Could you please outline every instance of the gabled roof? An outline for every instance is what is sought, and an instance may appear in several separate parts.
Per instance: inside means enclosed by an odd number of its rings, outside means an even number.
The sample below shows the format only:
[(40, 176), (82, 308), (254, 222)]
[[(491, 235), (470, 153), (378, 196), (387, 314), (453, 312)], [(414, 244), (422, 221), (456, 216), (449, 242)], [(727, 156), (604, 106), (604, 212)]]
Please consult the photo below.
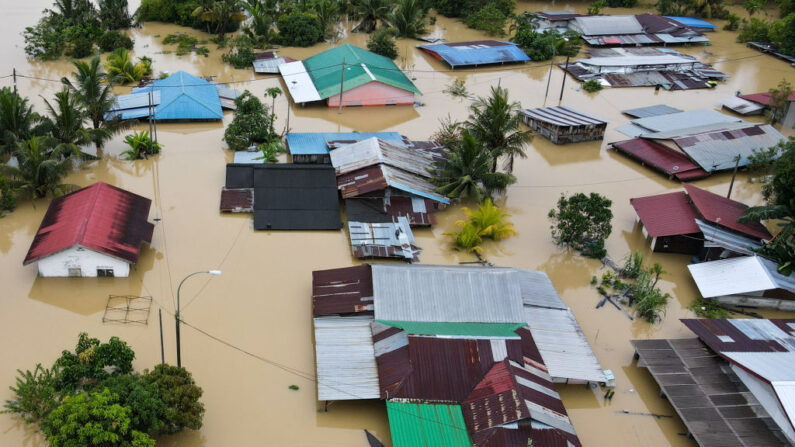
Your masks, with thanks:
[(131, 263), (137, 262), (142, 242), (151, 243), (154, 225), (147, 221), (152, 200), (102, 182), (93, 185), (54, 199), (50, 204), (23, 263), (28, 264), (77, 245)]
[(370, 82), (376, 81), (417, 94), (422, 94), (391, 59), (349, 44), (343, 44), (303, 60), (303, 65), (317, 90), (321, 99), (325, 99), (340, 93), (343, 61), (345, 66), (345, 75), (343, 83), (343, 92), (360, 86)]
[(639, 161), (655, 170), (676, 178), (681, 181), (691, 180), (705, 177), (710, 174), (705, 171), (682, 153), (655, 141), (641, 138), (635, 138), (633, 139), (610, 143), (611, 146), (621, 153), (631, 158)]
[(604, 35), (637, 34), (643, 33), (643, 28), (634, 15), (624, 15), (622, 16), (585, 16), (577, 17), (573, 19), (577, 29), (584, 35)]
[(741, 294), (751, 294), (768, 290), (781, 289), (795, 293), (795, 273), (788, 276), (781, 275), (777, 270), (777, 266), (774, 262), (758, 256), (745, 256), (688, 265), (689, 270), (703, 298), (710, 298)]
[(430, 177), (428, 170), (436, 160), (430, 153), (409, 148), (376, 138), (372, 137), (351, 144), (345, 145), (331, 151), (330, 155), (331, 163), (338, 175), (347, 173), (364, 168), (380, 164), (385, 164), (422, 177)]
[(738, 221), (745, 213), (748, 206), (744, 204), (696, 187), (685, 183), (684, 187), (692, 204), (701, 216), (708, 221), (749, 236), (765, 240), (769, 240), (772, 236), (764, 226), (759, 221), (754, 222), (742, 223)]
[(644, 118), (653, 116), (657, 116), (683, 112), (682, 110), (670, 106), (664, 105), (656, 105), (652, 106), (649, 106), (632, 109), (624, 110), (621, 112), (632, 117), (637, 118)]
[(430, 54), (439, 60), (443, 60), (453, 67), (484, 65), (502, 63), (522, 62), (531, 60), (515, 43), (502, 41), (485, 40), (483, 41), (476, 41), (449, 43), (417, 46), (418, 48)]
[(750, 164), (750, 158), (755, 151), (767, 149), (776, 145), (786, 138), (771, 125), (746, 123), (745, 125), (740, 125), (704, 132), (680, 134), (672, 139), (685, 153), (705, 170), (709, 172), (734, 168), (737, 160), (740, 156), (739, 167)]
[[(643, 129), (639, 133), (651, 138), (655, 137), (654, 133), (659, 132), (679, 132), (689, 129), (708, 126), (712, 129), (720, 128), (729, 123), (738, 123), (743, 121), (739, 118), (720, 113), (716, 111), (708, 109), (700, 109), (674, 113), (669, 113), (661, 115), (651, 116), (632, 120), (632, 124)], [(638, 136), (638, 134), (626, 134), (632, 137)], [(620, 127), (618, 130), (623, 132)]]
[(700, 231), (695, 221), (698, 217), (684, 192), (671, 193), (630, 199), (630, 202), (647, 232), (651, 237), (658, 237), (693, 234)]
[(399, 145), (405, 145), (404, 141), (404, 137), (397, 132), (317, 132), (293, 133), (286, 134), (286, 140), (288, 149), (292, 155), (322, 155), (329, 154), (329, 143), (336, 141), (345, 141), (352, 143), (374, 137), (388, 141), (392, 144)]
[(553, 106), (543, 108), (525, 109), (521, 111), (523, 115), (531, 119), (540, 121), (558, 126), (580, 126), (601, 125), (609, 122), (596, 116), (565, 106)]
[(152, 85), (134, 89), (134, 92), (160, 91), (161, 103), (156, 107), (155, 116), (156, 120), (187, 120), (196, 119), (200, 120), (215, 119), (222, 119), (223, 115), (217, 87), (205, 80), (182, 71), (179, 71), (164, 79), (154, 81)]
[(699, 29), (715, 29), (718, 27), (710, 23), (701, 19), (692, 17), (672, 16), (665, 16), (680, 23), (685, 26), (692, 28)]
[(450, 204), (449, 199), (435, 192), (436, 187), (425, 177), (384, 164), (380, 164), (342, 174), (337, 177), (337, 184), (343, 198), (347, 199), (371, 192), (384, 190), (388, 187), (419, 197), (430, 199), (445, 204)]
[[(767, 92), (739, 95), (740, 98), (764, 105), (769, 105), (771, 98), (771, 93)], [(795, 101), (795, 92), (788, 97), (788, 101)]]

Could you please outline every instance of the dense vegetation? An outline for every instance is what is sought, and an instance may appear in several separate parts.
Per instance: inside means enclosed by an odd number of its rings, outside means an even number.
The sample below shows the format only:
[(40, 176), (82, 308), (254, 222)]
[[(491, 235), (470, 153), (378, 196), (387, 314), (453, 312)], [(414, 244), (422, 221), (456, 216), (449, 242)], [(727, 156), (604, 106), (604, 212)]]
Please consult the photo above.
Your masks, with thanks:
[(27, 423), (38, 424), (51, 446), (115, 446), (150, 447), (156, 445), (150, 435), (165, 433), (176, 433), (186, 428), (201, 429), (205, 406), (199, 401), (203, 391), (195, 383), (187, 369), (158, 364), (151, 372), (147, 370), (140, 374), (133, 371), (132, 364), (135, 354), (126, 343), (113, 336), (106, 344), (81, 332), (74, 351), (64, 350), (49, 370), (38, 363), (32, 372), (18, 370), (17, 385), (10, 387), (15, 396), (6, 402), (4, 412), (15, 414)]
[[(634, 252), (627, 257), (624, 265), (616, 275), (611, 269), (603, 274), (596, 289), (604, 296), (614, 298), (631, 306), (635, 306), (636, 313), (650, 323), (654, 323), (661, 320), (670, 295), (661, 291), (657, 286), (660, 277), (665, 273), (660, 264), (655, 263), (650, 267), (643, 267), (643, 255), (639, 252)], [(592, 280), (592, 285), (597, 285), (597, 280), (595, 276)]]
[(724, 0), (658, 0), (655, 6), (660, 15), (684, 16), (695, 16), (710, 19), (708, 18), (726, 19), (729, 13), (724, 4)]
[(388, 30), (382, 29), (373, 33), (368, 40), (367, 45), (367, 49), (375, 53), (389, 58), (394, 60), (398, 55), (398, 50), (394, 40)]
[(466, 207), (462, 208), (469, 218), (465, 221), (461, 219), (455, 223), (460, 227), (460, 231), (445, 234), (452, 237), (457, 248), (480, 255), (483, 249), (479, 246), (485, 238), (498, 241), (517, 234), (512, 224), (506, 220), (510, 215), (494, 205), (491, 199), (486, 199), (475, 211)]
[(235, 100), (236, 107), (233, 120), (225, 130), (224, 139), (233, 151), (247, 150), (250, 146), (257, 146), (278, 140), (281, 136), (274, 130), (274, 124), (276, 117), (275, 113), (266, 105), (250, 92), (247, 90)]
[(492, 0), (488, 1), (472, 0), (432, 0), (429, 4), (441, 14), (448, 17), (462, 18), (469, 27), (483, 31), (490, 35), (501, 36), (506, 35), (506, 28), (508, 21), (514, 14), (515, 0)]
[(740, 42), (760, 42), (773, 44), (779, 52), (791, 56), (795, 56), (795, 12), (791, 12), (784, 14), (792, 7), (786, 5), (782, 2), (780, 19), (771, 21), (753, 16), (749, 21), (744, 21), (741, 31), (737, 39)]
[(613, 216), (611, 209), (612, 201), (597, 193), (586, 194), (578, 193), (568, 197), (561, 195), (556, 207), (549, 211), (548, 216), (552, 222), (551, 228), (553, 240), (559, 245), (569, 246), (578, 250), (585, 256), (600, 259), (607, 255), (603, 244), (612, 231), (611, 221)]
[(54, 59), (64, 55), (81, 58), (91, 55), (95, 50), (95, 42), (104, 52), (120, 47), (132, 47), (131, 39), (119, 37), (118, 33), (107, 33), (122, 28), (127, 28), (132, 24), (128, 11), (127, 0), (99, 0), (96, 7), (90, 0), (56, 0), (52, 9), (44, 9), (42, 17), (35, 26), (27, 27), (23, 33), (25, 41), (25, 51), (27, 55), (44, 60)]

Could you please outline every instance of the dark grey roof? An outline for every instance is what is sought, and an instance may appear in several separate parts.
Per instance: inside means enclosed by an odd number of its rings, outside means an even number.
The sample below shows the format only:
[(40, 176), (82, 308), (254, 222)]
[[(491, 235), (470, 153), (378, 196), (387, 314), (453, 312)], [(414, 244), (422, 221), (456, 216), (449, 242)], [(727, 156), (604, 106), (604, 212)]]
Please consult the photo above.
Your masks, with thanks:
[(630, 116), (636, 118), (644, 118), (654, 116), (658, 116), (682, 112), (684, 111), (673, 107), (665, 105), (653, 105), (655, 106), (650, 106), (626, 110), (623, 110), (622, 113)]
[(525, 109), (520, 112), (528, 118), (545, 122), (558, 126), (584, 126), (606, 124), (608, 121), (596, 116), (565, 106), (555, 106), (551, 107), (529, 109)]
[(371, 223), (389, 223), (393, 221), (391, 216), (386, 213), (384, 209), (384, 202), (382, 198), (368, 198), (358, 197), (345, 200), (346, 217), (348, 221), (353, 221)]

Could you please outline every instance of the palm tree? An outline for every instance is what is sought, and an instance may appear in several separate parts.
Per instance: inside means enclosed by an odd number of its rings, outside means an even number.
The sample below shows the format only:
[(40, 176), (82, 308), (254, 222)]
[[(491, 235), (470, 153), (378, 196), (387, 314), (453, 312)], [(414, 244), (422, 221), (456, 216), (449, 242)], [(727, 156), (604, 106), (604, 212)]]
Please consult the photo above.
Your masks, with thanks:
[(355, 0), (351, 5), (353, 17), (361, 21), (353, 30), (359, 32), (372, 33), (375, 29), (379, 20), (386, 21), (392, 7), (387, 0)]
[(338, 21), (340, 14), (341, 6), (339, 0), (316, 0), (310, 10), (316, 14), (323, 30), (324, 37), (326, 37), (330, 34), (330, 30)]
[(496, 172), (497, 166), (497, 159), (502, 156), (508, 156), (507, 172), (512, 172), (515, 155), (526, 159), (526, 154), (524, 150), (524, 144), (532, 140), (532, 134), (528, 131), (519, 130), (520, 120), (519, 111), (521, 107), (518, 102), (509, 102), (507, 89), (499, 87), (492, 87), (490, 96), (486, 98), (480, 97), (470, 108), (470, 117), (465, 124), (476, 139), (490, 151), (493, 157), (492, 172)]
[(219, 0), (213, 2), (209, 9), (204, 9), (204, 6), (200, 6), (193, 14), (200, 17), (202, 21), (215, 24), (215, 32), (222, 40), (226, 32), (226, 25), (231, 21), (235, 21), (240, 22), (246, 19), (245, 15), (241, 11), (242, 7), (238, 0)]
[[(506, 221), (510, 214), (494, 205), (491, 199), (487, 198), (476, 210), (471, 210), (466, 207), (463, 208), (469, 219), (469, 223), (478, 229), (478, 233), (481, 237), (490, 238), (496, 240), (501, 240), (516, 234), (515, 230), (512, 223)], [(467, 223), (459, 220), (458, 225), (464, 226)]]
[(492, 172), (491, 167), (493, 158), (490, 152), (485, 148), (480, 146), (478, 142), (469, 131), (464, 130), (460, 142), (452, 147), (450, 152), (444, 160), (428, 171), (432, 174), (431, 183), (437, 186), (437, 192), (451, 198), (464, 199), (471, 199), (477, 202), (481, 202), (495, 192), (502, 192), (509, 185), (515, 182), (516, 178), (511, 174)]
[(88, 130), (83, 126), (86, 119), (86, 113), (76, 97), (68, 88), (64, 87), (60, 92), (56, 93), (54, 105), (45, 99), (45, 104), (49, 114), (45, 119), (45, 127), (58, 143), (59, 147), (64, 146), (62, 152), (66, 154), (79, 154), (84, 158), (94, 158), (94, 156), (82, 152), (80, 147), (98, 140), (104, 140), (109, 137), (108, 129), (103, 128)]
[(6, 154), (11, 154), (14, 150), (16, 141), (28, 138), (34, 134), (41, 133), (37, 130), (41, 123), (42, 117), (33, 111), (32, 107), (28, 103), (28, 99), (20, 96), (10, 88), (6, 87), (0, 89), (0, 156)]
[(396, 10), (387, 18), (389, 22), (398, 32), (398, 37), (404, 37), (415, 38), (425, 33), (425, 11), (423, 4), (420, 0), (398, 0)]
[(127, 126), (122, 122), (120, 118), (106, 119), (109, 112), (113, 109), (115, 101), (112, 90), (113, 80), (103, 71), (99, 57), (94, 57), (90, 62), (80, 61), (74, 61), (73, 63), (77, 71), (73, 73), (74, 83), (66, 77), (62, 78), (62, 83), (71, 90), (84, 109), (95, 130), (104, 129), (108, 132), (94, 132), (94, 137), (104, 137), (93, 140), (98, 148), (105, 142), (106, 138), (118, 132)]
[(140, 81), (149, 71), (151, 74), (151, 60), (142, 59), (136, 64), (133, 63), (131, 52), (125, 48), (118, 48), (109, 54), (103, 66), (107, 72), (107, 76), (115, 82), (123, 84)]
[(77, 188), (73, 185), (67, 185), (59, 183), (66, 174), (71, 164), (69, 147), (61, 145), (49, 137), (41, 136), (34, 136), (28, 139), (17, 142), (15, 153), (18, 166), (0, 165), (0, 172), (10, 179), (9, 183), (12, 189), (37, 197), (44, 197), (50, 194), (57, 196), (64, 194)]

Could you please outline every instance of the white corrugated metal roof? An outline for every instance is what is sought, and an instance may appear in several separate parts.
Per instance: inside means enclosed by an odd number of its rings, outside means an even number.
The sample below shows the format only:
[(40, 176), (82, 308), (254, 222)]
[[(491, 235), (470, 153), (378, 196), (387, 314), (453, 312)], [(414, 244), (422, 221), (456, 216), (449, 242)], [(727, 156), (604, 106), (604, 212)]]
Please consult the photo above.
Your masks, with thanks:
[(425, 322), (524, 323), (519, 273), (510, 269), (471, 267), (417, 265), (409, 266), (374, 264), (372, 268), (375, 314), (376, 320), (413, 321)]
[(592, 16), (576, 17), (571, 25), (583, 35), (639, 34), (644, 33), (643, 28), (634, 15), (619, 15), (615, 16)]
[(777, 272), (775, 263), (766, 259), (756, 256), (748, 256), (688, 265), (691, 274), (703, 297), (708, 298), (739, 294), (745, 294), (779, 288), (795, 292), (795, 274), (785, 277)]
[(672, 132), (697, 127), (718, 124), (743, 122), (741, 119), (720, 113), (716, 111), (708, 109), (697, 109), (683, 112), (654, 116), (632, 120), (632, 124), (645, 128), (649, 134), (649, 137), (660, 138), (652, 133), (657, 132)]
[(387, 164), (424, 177), (431, 177), (427, 170), (433, 165), (434, 159), (429, 153), (407, 148), (373, 137), (343, 146), (330, 151), (331, 164), (335, 167), (337, 174), (343, 174), (381, 163)]
[(772, 126), (766, 124), (760, 125), (749, 124), (740, 129), (720, 130), (692, 135), (684, 135), (675, 139), (675, 143), (692, 159), (707, 172), (719, 171), (734, 168), (738, 155), (740, 158), (739, 166), (744, 166), (750, 163), (750, 157), (757, 151), (774, 146), (786, 138)]
[(521, 270), (515, 269), (519, 273), (522, 295), (523, 304), (526, 306), (532, 306), (556, 309), (568, 309), (559, 296), (553, 284), (547, 274), (541, 271)]
[(585, 65), (608, 67), (632, 67), (642, 65), (664, 65), (693, 64), (697, 62), (693, 59), (679, 56), (669, 55), (655, 55), (653, 56), (625, 56), (597, 57), (579, 60), (578, 63)]
[(759, 376), (769, 383), (773, 384), (776, 382), (788, 382), (795, 386), (795, 352), (722, 352), (721, 354), (737, 364)]
[(759, 104), (736, 96), (730, 96), (732, 97), (725, 98), (720, 101), (721, 106), (743, 115), (748, 115), (761, 113), (764, 110), (765, 106)]
[(762, 244), (760, 240), (742, 236), (732, 232), (698, 219), (696, 219), (696, 223), (704, 236), (705, 240), (704, 247), (720, 247), (738, 253), (749, 256), (754, 256), (757, 249), (761, 248)]
[[(795, 381), (788, 381), (776, 382), (772, 384), (774, 390), (789, 420), (792, 427), (795, 427)], [(793, 363), (790, 363), (788, 368), (792, 368)], [(795, 441), (792, 438), (791, 441)]]
[(285, 59), (282, 57), (276, 57), (278, 58), (266, 59), (262, 59), (254, 60), (252, 64), (256, 73), (275, 74), (279, 73), (279, 66), (285, 63)]
[(318, 391), (318, 400), (335, 400), (376, 399), (380, 397), (380, 391), (370, 323), (374, 320), (368, 316), (342, 317), (332, 316), (314, 318), (316, 360)]
[(664, 105), (653, 105), (655, 106), (650, 106), (632, 109), (624, 110), (623, 109), (622, 113), (636, 118), (644, 118), (654, 116), (668, 115), (670, 114), (683, 112), (683, 110), (675, 108), (670, 106)]
[(529, 118), (553, 124), (557, 126), (583, 126), (603, 124), (607, 123), (608, 121), (593, 115), (570, 108), (566, 106), (555, 106), (551, 107), (528, 109), (521, 110), (521, 113)]
[(278, 67), (290, 94), (296, 103), (303, 103), (322, 100), (320, 95), (302, 61), (288, 63), (279, 65)]

